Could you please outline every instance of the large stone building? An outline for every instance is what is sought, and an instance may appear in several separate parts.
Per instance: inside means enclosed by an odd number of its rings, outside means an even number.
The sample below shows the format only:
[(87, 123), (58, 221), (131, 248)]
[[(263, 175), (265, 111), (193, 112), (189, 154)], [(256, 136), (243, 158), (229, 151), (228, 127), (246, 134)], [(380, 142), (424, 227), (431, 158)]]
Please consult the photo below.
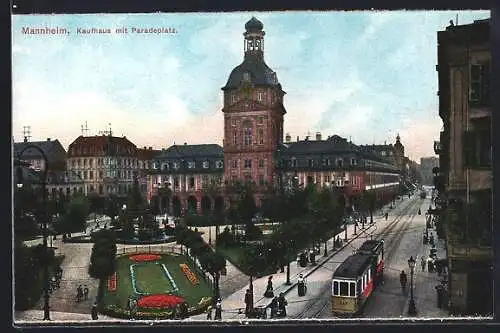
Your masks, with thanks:
[[(224, 138), (224, 179), (229, 182), (239, 180), (251, 181), (262, 186), (273, 181), (274, 167), (275, 169), (274, 154), (279, 144), (283, 142), (283, 124), (286, 111), (283, 105), (284, 92), (275, 72), (264, 62), (264, 36), (263, 25), (257, 18), (253, 18), (245, 24), (244, 43), (244, 59), (242, 63), (232, 70), (226, 84), (223, 88)], [(257, 192), (256, 199), (258, 205), (260, 200), (260, 196)]]
[(31, 168), (37, 171), (42, 171), (46, 169), (45, 161), (39, 151), (28, 146), (32, 145), (37, 146), (42, 150), (46, 157), (49, 165), (49, 170), (65, 170), (67, 154), (64, 148), (58, 140), (53, 140), (49, 138), (45, 141), (28, 141), (27, 136), (23, 142), (15, 142), (13, 148), (14, 159), (19, 158), (19, 155), (22, 151), (22, 156), (20, 156), (21, 161), (29, 163)]
[(222, 148), (216, 144), (209, 144), (185, 145), (174, 145), (160, 152), (153, 160), (153, 169), (149, 171), (147, 200), (162, 213), (168, 213), (172, 215), (179, 216), (187, 211), (194, 212), (200, 212), (210, 210), (223, 210), (224, 204), (222, 189), (223, 185), (222, 181), (224, 170), (224, 154)]
[(444, 124), (439, 143), (434, 146), (439, 156), (440, 172), (436, 178), (436, 186), (439, 191), (439, 201), (442, 215), (446, 228), (447, 252), (449, 261), (449, 281), (450, 301), (453, 312), (471, 314), (479, 313), (488, 314), (492, 312), (492, 222), (491, 119), (492, 112), (491, 101), (490, 72), (491, 65), (490, 20), (480, 20), (471, 24), (455, 26), (451, 25), (438, 34), (439, 114)]
[(71, 143), (68, 149), (67, 170), (74, 172), (83, 180), (83, 184), (74, 187), (74, 191), (79, 191), (85, 195), (92, 193), (101, 197), (112, 195), (119, 197), (125, 197), (131, 189), (133, 184), (134, 178), (137, 174), (138, 167), (137, 150), (136, 146), (125, 137), (116, 137), (109, 135), (99, 135), (97, 136), (80, 136)]
[(437, 157), (431, 156), (433, 157), (422, 157), (420, 161), (420, 176), (422, 185), (433, 185), (433, 170), (435, 167), (439, 167), (439, 160)]
[(397, 134), (395, 143), (386, 144), (382, 145), (360, 145), (363, 149), (375, 155), (376, 155), (392, 164), (396, 165), (400, 172), (404, 174), (405, 166), (406, 168), (404, 161), (405, 153), (404, 146), (402, 145), (400, 136)]

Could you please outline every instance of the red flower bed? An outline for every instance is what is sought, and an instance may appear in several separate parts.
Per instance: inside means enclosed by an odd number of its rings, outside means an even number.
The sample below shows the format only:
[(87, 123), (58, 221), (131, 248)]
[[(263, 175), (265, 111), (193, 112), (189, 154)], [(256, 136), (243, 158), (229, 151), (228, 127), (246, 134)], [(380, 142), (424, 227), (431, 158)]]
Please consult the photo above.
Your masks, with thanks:
[(162, 259), (160, 255), (150, 254), (138, 254), (136, 255), (129, 256), (129, 259), (133, 261), (139, 262), (150, 261), (154, 261)]
[(107, 282), (108, 291), (112, 292), (116, 291), (117, 283), (117, 277), (116, 272), (108, 278), (108, 284)]
[(172, 308), (179, 304), (184, 302), (185, 300), (181, 297), (175, 295), (161, 294), (156, 294), (154, 295), (144, 296), (140, 298), (137, 302), (137, 306), (141, 308)]

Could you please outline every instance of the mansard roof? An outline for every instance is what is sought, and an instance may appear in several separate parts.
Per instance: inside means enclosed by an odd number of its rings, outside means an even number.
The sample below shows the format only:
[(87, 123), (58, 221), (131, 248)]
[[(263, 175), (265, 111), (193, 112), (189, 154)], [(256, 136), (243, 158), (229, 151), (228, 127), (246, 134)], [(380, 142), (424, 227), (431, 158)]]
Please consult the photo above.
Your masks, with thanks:
[(218, 157), (223, 158), (223, 149), (220, 145), (216, 144), (201, 144), (189, 145), (186, 144), (182, 145), (174, 145), (163, 151), (154, 158), (157, 159), (167, 159), (190, 158), (197, 158), (214, 157)]

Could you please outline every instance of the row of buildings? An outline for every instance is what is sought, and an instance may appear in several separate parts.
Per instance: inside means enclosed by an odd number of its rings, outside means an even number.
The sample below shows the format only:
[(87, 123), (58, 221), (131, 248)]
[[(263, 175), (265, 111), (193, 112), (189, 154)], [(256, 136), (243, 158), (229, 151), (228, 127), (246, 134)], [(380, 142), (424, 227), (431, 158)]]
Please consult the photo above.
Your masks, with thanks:
[(451, 310), (456, 313), (490, 315), (493, 309), (492, 218), (492, 147), (491, 142), (492, 90), (490, 85), (491, 69), (491, 52), (490, 35), (491, 23), (488, 19), (475, 21), (471, 24), (454, 26), (453, 24), (437, 34), (438, 44), (438, 62), (437, 69), (439, 81), (439, 112), (443, 125), (439, 141), (434, 144), (435, 153), (439, 155), (439, 168), (435, 170), (434, 184), (438, 191), (437, 204), (437, 212), (445, 231), (449, 272), (449, 289)]
[[(216, 144), (185, 145), (174, 145), (165, 149), (139, 148), (125, 137), (114, 137), (111, 132), (97, 136), (80, 136), (71, 143), (66, 154), (58, 140), (49, 140), (42, 142), (22, 142), (13, 144), (16, 156), (27, 144), (36, 144), (46, 152), (50, 166), (48, 185), (49, 195), (55, 196), (79, 193), (101, 197), (114, 196), (125, 197), (132, 187), (136, 176), (143, 193), (151, 204), (178, 216), (187, 210), (200, 211), (208, 209), (220, 209), (228, 204), (225, 186), (236, 180), (252, 182), (255, 186), (255, 201), (260, 204), (270, 184), (277, 184), (279, 177), (285, 185), (295, 178), (302, 187), (312, 183), (321, 186), (333, 186), (342, 188), (347, 204), (353, 206), (356, 198), (364, 190), (374, 191), (378, 197), (386, 200), (399, 193), (401, 179), (418, 180), (418, 165), (404, 156), (404, 148), (398, 135), (394, 144), (359, 146), (336, 135), (323, 138), (319, 132), (315, 138), (306, 137), (292, 142), (291, 136), (284, 133), (284, 119), (286, 112), (284, 105), (285, 94), (275, 72), (264, 62), (264, 35), (263, 24), (253, 17), (245, 25), (243, 62), (232, 70), (226, 83), (223, 87), (224, 138), (222, 147)], [(33, 169), (40, 170), (44, 167), (35, 151), (27, 150), (22, 159), (31, 159)]]

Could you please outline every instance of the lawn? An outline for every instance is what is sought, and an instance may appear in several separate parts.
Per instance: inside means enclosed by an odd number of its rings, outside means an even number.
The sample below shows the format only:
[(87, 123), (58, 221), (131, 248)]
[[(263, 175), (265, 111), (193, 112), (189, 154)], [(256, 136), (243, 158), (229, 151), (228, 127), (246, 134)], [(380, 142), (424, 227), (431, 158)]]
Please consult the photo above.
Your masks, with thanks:
[[(116, 269), (117, 278), (115, 291), (110, 291), (105, 283), (103, 303), (104, 308), (109, 308), (126, 310), (129, 297), (139, 299), (143, 296), (159, 294), (169, 294), (182, 297), (187, 303), (190, 308), (200, 307), (199, 304), (202, 299), (212, 298), (213, 292), (210, 287), (194, 268), (191, 262), (185, 256), (173, 254), (161, 254), (161, 258), (157, 261), (141, 262), (137, 262), (129, 259), (129, 255), (122, 255), (117, 258)], [(187, 265), (190, 271), (196, 275), (198, 282), (194, 284), (187, 278), (181, 268), (181, 264)], [(159, 310), (164, 311), (168, 309), (141, 309), (141, 311), (153, 313)], [(133, 275), (135, 278), (135, 284), (133, 280)]]
[[(246, 266), (243, 261), (245, 248), (253, 246), (249, 244), (248, 245), (242, 244), (241, 245), (232, 247), (228, 247), (218, 246), (217, 251), (219, 252), (230, 262), (246, 275), (250, 275), (249, 267)], [(271, 274), (276, 273), (277, 269), (276, 267), (269, 267), (266, 271), (258, 273), (256, 277), (259, 277)]]

